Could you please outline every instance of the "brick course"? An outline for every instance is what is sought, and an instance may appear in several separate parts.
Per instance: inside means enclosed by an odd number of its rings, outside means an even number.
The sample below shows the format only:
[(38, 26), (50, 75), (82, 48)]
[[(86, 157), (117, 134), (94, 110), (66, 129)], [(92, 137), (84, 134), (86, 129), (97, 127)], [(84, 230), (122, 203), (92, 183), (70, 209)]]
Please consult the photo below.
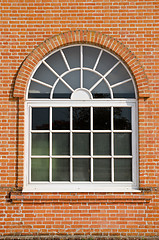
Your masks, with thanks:
[[(67, 237), (82, 238), (86, 237), (97, 238), (101, 237), (114, 238), (129, 238), (133, 237), (137, 239), (144, 238), (159, 239), (158, 225), (159, 219), (159, 166), (158, 162), (159, 150), (159, 50), (159, 0), (95, 0), (89, 1), (57, 0), (53, 1), (43, 0), (10, 0), (1, 2), (1, 39), (0, 96), (0, 156), (0, 235), (4, 238), (25, 236), (31, 239), (31, 236), (39, 236), (69, 238)], [(109, 49), (121, 57), (131, 70), (135, 78), (139, 97), (139, 177), (141, 193), (30, 193), (22, 193), (23, 179), (24, 147), (24, 99), (27, 83), (32, 72), (37, 63), (46, 55), (53, 50), (61, 46), (78, 42), (95, 44)]]

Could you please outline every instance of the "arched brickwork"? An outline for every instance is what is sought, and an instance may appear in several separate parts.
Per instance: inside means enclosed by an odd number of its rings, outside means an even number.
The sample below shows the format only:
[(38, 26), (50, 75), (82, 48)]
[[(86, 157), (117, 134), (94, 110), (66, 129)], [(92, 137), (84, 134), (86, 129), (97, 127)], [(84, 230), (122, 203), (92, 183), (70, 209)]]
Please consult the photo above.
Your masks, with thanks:
[(24, 61), (17, 75), (14, 90), (14, 97), (18, 97), (23, 98), (25, 95), (27, 84), (30, 78), (30, 76), (36, 66), (41, 59), (53, 50), (62, 46), (74, 43), (85, 43), (94, 44), (106, 48), (120, 56), (123, 60), (127, 64), (135, 78), (138, 91), (138, 96), (143, 98), (149, 97), (149, 89), (147, 77), (142, 66), (136, 56), (123, 44), (112, 37), (102, 33), (93, 31), (89, 31), (77, 30), (59, 34), (48, 39), (42, 43), (35, 49), (30, 53)]

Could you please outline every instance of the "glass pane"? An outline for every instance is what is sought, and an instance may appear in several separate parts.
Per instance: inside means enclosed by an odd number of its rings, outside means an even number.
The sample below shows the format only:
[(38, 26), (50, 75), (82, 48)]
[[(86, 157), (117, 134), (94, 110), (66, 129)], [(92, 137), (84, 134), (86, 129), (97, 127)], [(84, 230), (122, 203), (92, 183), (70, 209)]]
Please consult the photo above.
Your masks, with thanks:
[(75, 107), (77, 108), (73, 108), (73, 129), (76, 130), (90, 130), (90, 108), (86, 107)]
[(67, 84), (69, 84), (73, 89), (80, 88), (80, 71), (78, 70), (76, 71), (74, 71), (70, 72), (64, 76), (63, 77), (63, 78)]
[(50, 66), (51, 67), (60, 75), (66, 71), (68, 70), (61, 54), (59, 50), (58, 52), (57, 52), (53, 54), (45, 60)]
[(72, 91), (61, 81), (59, 81), (56, 86), (53, 93), (53, 98), (70, 98), (70, 97), (72, 93)]
[(80, 158), (76, 158), (78, 159), (73, 159), (73, 181), (90, 181), (90, 159)]
[(83, 82), (84, 88), (89, 89), (98, 81), (101, 77), (95, 73), (90, 71), (84, 70), (83, 73)]
[(109, 133), (94, 133), (93, 136), (93, 154), (96, 155), (110, 155), (111, 153), (111, 134)]
[(73, 154), (76, 155), (89, 155), (90, 153), (90, 134), (88, 133), (74, 133), (73, 136)]
[(31, 81), (28, 94), (28, 98), (50, 98), (50, 96), (51, 88), (49, 88), (33, 81)]
[(52, 129), (55, 130), (69, 130), (70, 128), (70, 109), (69, 107), (65, 108), (64, 107), (60, 108), (56, 107), (58, 108), (52, 108)]
[(110, 92), (108, 87), (104, 80), (98, 84), (97, 87), (92, 90), (93, 99), (94, 98), (110, 98), (111, 96), (110, 97)]
[(114, 99), (115, 98), (135, 98), (135, 94), (134, 87), (132, 81), (129, 81), (129, 82), (122, 84), (116, 87), (112, 88), (113, 92)]
[(32, 130), (49, 130), (49, 108), (32, 108)]
[(33, 78), (34, 78), (48, 84), (53, 85), (57, 78), (57, 76), (52, 72), (51, 71), (47, 66), (42, 63), (38, 68), (33, 76)]
[(93, 108), (93, 129), (96, 130), (110, 130), (111, 128), (111, 108), (107, 107), (97, 107)]
[(49, 159), (43, 158), (35, 158), (37, 159), (32, 158), (31, 161), (31, 181), (49, 181)]
[(111, 71), (109, 75), (107, 75), (107, 80), (109, 81), (110, 85), (112, 85), (117, 83), (128, 79), (131, 78), (128, 72), (124, 66), (121, 63), (119, 64)]
[(114, 107), (114, 129), (117, 130), (131, 130), (131, 108), (129, 107)]
[(53, 133), (52, 136), (52, 154), (55, 155), (69, 155), (70, 151), (70, 134), (68, 133)]
[(69, 159), (55, 158), (53, 159), (52, 160), (52, 181), (69, 181), (70, 179), (70, 161)]
[(98, 64), (96, 70), (103, 74), (103, 75), (109, 70), (116, 64), (118, 60), (113, 56), (110, 54), (106, 52), (103, 52), (100, 59)]
[(115, 133), (114, 136), (114, 149), (115, 155), (130, 155), (132, 154), (131, 139), (131, 133)]
[(63, 51), (70, 67), (71, 68), (81, 67), (80, 66), (80, 47), (78, 46), (74, 47), (71, 47), (63, 49)]
[(49, 133), (32, 133), (32, 155), (49, 155)]
[(83, 66), (89, 68), (93, 69), (95, 64), (100, 52), (100, 49), (98, 49), (94, 47), (84, 46), (83, 49), (83, 56), (84, 54), (83, 61)]
[(93, 180), (96, 181), (111, 181), (111, 159), (97, 158), (93, 160)]
[(114, 159), (114, 180), (117, 181), (132, 181), (132, 159), (126, 158), (122, 159)]

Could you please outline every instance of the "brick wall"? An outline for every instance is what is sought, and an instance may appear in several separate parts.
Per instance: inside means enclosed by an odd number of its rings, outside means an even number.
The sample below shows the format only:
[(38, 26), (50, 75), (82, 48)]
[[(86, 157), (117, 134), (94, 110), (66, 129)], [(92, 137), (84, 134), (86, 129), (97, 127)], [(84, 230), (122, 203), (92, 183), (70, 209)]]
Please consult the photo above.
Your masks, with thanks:
[[(159, 151), (159, 50), (159, 22), (159, 5), (158, 0), (138, 0), (73, 1), (13, 0), (1, 1), (1, 13), (2, 17), (1, 36), (0, 100), (0, 154), (0, 233), (2, 238), (16, 236), (52, 236), (99, 237), (130, 237), (159, 239), (158, 227), (159, 215), (159, 200), (158, 195), (159, 185), (159, 169), (158, 165)], [(25, 91), (31, 72), (40, 59), (49, 52), (57, 47), (74, 42), (87, 42), (106, 47), (119, 55), (130, 67), (135, 77), (139, 95), (139, 158), (140, 164), (139, 169), (141, 193), (35, 193), (22, 193), (23, 179), (24, 147), (24, 99)]]

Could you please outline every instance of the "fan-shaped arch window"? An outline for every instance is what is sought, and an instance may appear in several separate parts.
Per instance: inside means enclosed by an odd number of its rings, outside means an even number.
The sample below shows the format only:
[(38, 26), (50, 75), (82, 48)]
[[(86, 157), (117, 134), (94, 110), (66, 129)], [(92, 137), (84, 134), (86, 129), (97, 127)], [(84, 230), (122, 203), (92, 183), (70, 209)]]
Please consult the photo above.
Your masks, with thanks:
[(80, 191), (84, 192), (89, 191), (131, 191), (137, 188), (137, 128), (136, 124), (137, 120), (136, 101), (137, 96), (134, 81), (130, 72), (126, 66), (117, 56), (106, 50), (95, 46), (82, 44), (64, 47), (55, 51), (43, 59), (38, 65), (31, 76), (26, 96), (27, 130), (27, 140), (26, 155), (27, 155), (25, 185), (24, 191)]

